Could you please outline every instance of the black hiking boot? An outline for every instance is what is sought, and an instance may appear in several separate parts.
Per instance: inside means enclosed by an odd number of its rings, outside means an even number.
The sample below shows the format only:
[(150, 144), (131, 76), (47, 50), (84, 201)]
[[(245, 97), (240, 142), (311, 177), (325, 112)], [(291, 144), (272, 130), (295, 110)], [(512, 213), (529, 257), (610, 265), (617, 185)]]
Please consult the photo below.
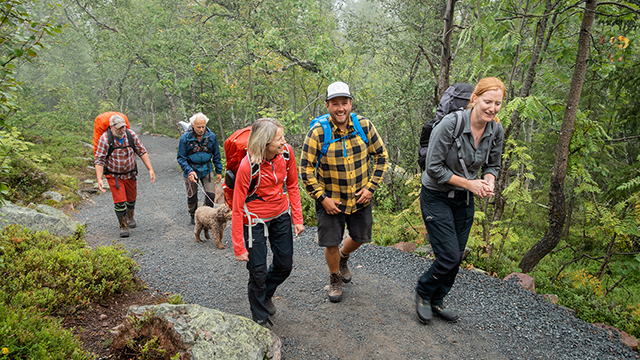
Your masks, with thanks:
[(416, 312), (418, 317), (421, 322), (425, 324), (429, 324), (432, 318), (432, 309), (431, 305), (427, 299), (423, 299), (416, 291)]
[(277, 311), (277, 309), (272, 300), (274, 300), (271, 298), (269, 298), (265, 300), (265, 305), (268, 311), (269, 315), (275, 315)]
[(441, 305), (432, 305), (431, 308), (432, 312), (439, 317), (444, 320), (448, 322), (456, 322), (459, 318), (458, 314), (454, 311), (446, 308)]

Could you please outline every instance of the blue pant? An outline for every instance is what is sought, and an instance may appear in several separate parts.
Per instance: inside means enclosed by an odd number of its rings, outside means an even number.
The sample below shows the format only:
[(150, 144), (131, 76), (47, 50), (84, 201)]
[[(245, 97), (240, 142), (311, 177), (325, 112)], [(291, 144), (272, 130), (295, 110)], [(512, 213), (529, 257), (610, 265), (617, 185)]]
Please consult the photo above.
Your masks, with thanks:
[[(249, 272), (248, 295), (253, 320), (257, 322), (264, 322), (270, 317), (264, 301), (273, 296), (278, 286), (283, 283), (290, 274), (292, 269), (293, 247), (293, 238), (291, 216), (286, 213), (279, 217), (266, 222), (269, 235), (266, 239), (264, 235), (264, 224), (258, 224), (252, 227), (244, 225), (244, 237), (249, 259), (247, 266)], [(267, 240), (269, 241), (273, 255), (273, 261), (267, 270)], [(252, 248), (248, 248), (248, 231), (252, 231), (253, 239)]]
[(445, 296), (449, 293), (455, 281), (473, 222), (474, 210), (474, 199), (472, 195), (468, 197), (467, 191), (456, 191), (454, 198), (449, 198), (447, 192), (434, 191), (422, 186), (420, 197), (421, 210), (432, 248), (436, 259), (431, 266), (419, 279), (416, 290), (421, 297), (429, 300), (432, 305), (441, 305)]

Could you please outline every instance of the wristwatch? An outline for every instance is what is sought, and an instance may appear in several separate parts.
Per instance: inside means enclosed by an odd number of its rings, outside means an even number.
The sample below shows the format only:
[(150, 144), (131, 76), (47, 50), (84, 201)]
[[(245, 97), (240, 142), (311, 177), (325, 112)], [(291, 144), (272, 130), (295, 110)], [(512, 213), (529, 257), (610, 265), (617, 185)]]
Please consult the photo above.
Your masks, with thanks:
[(323, 193), (318, 199), (318, 201), (322, 202), (327, 196), (325, 196), (327, 195)]

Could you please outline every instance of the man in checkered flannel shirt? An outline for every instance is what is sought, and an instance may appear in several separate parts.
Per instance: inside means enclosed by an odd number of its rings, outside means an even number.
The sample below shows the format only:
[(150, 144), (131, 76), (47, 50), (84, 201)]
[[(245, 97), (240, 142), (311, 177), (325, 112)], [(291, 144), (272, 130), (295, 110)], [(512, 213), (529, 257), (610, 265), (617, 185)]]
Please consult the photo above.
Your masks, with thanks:
[[(373, 193), (382, 180), (387, 167), (388, 155), (382, 140), (371, 121), (365, 118), (357, 116), (368, 141), (368, 145), (355, 131), (353, 121), (350, 116), (353, 100), (348, 85), (342, 82), (335, 82), (328, 86), (326, 102), (333, 139), (340, 139), (329, 145), (327, 153), (318, 160), (325, 136), (322, 126), (319, 124), (310, 129), (305, 139), (299, 172), (309, 194), (316, 199), (316, 216), (318, 227), (318, 245), (325, 248), (325, 258), (330, 272), (329, 301), (338, 303), (342, 298), (342, 282), (347, 283), (352, 279), (347, 264), (350, 254), (363, 244), (371, 241), (372, 218), (371, 201)], [(350, 235), (343, 240), (345, 223)], [(370, 159), (373, 159), (373, 172), (369, 172)], [(339, 248), (341, 241), (343, 246)]]
[[(146, 149), (135, 132), (127, 129), (125, 119), (117, 114), (110, 118), (110, 128), (113, 135), (114, 150), (107, 159), (109, 147), (107, 131), (100, 138), (95, 156), (95, 164), (97, 181), (99, 190), (106, 193), (101, 179), (104, 173), (111, 190), (114, 203), (114, 207), (120, 228), (120, 237), (126, 237), (130, 235), (129, 228), (135, 228), (137, 225), (134, 219), (134, 211), (137, 194), (136, 163), (135, 154), (139, 156), (148, 170), (151, 184), (155, 181), (155, 174)], [(127, 132), (130, 132), (133, 145), (129, 143)]]

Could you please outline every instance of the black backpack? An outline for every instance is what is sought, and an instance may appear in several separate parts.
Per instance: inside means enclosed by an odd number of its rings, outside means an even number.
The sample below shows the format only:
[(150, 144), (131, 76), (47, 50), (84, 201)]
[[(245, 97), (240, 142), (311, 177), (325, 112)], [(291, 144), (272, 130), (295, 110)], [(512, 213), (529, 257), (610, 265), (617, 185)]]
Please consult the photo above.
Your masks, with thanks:
[[(111, 172), (106, 166), (109, 158), (113, 152), (115, 148), (114, 141), (114, 137), (110, 127), (105, 131), (107, 132), (108, 148), (107, 154), (105, 158), (105, 164), (103, 172), (104, 175), (111, 174), (121, 175), (123, 174), (115, 173)], [(135, 157), (135, 144), (132, 136), (130, 131), (126, 128), (126, 136), (128, 140), (128, 147), (130, 147), (134, 153)], [(133, 171), (128, 173), (132, 175), (134, 181), (136, 181), (138, 172), (137, 163), (135, 163), (135, 167)], [(119, 183), (118, 178), (119, 177), (115, 176), (116, 188), (120, 189), (119, 188)]]
[[(448, 88), (444, 93), (436, 109), (436, 114), (435, 118), (425, 123), (422, 128), (420, 139), (420, 145), (418, 161), (421, 171), (425, 171), (427, 150), (431, 133), (435, 125), (436, 125), (448, 114), (457, 110), (464, 109), (468, 104), (474, 89), (472, 85), (464, 83), (456, 83)], [(454, 135), (456, 139), (463, 130), (463, 127), (458, 126)]]

